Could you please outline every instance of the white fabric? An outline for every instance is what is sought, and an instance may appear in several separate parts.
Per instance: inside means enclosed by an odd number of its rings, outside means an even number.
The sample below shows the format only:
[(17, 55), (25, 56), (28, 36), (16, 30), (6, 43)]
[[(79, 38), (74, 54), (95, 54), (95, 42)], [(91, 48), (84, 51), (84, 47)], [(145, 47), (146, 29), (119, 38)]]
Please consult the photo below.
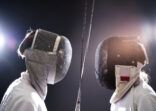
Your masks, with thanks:
[(111, 103), (111, 111), (156, 111), (156, 94), (152, 88), (145, 82), (141, 81), (138, 86), (133, 86), (125, 96), (117, 102), (115, 103)]
[[(138, 62), (137, 65), (137, 67), (133, 66), (117, 65), (115, 65), (115, 69), (116, 83), (116, 87), (115, 91), (112, 96), (110, 102), (113, 103), (114, 103), (120, 100), (127, 92), (133, 85), (133, 84), (137, 83), (135, 82), (139, 80), (139, 78), (140, 72), (143, 65), (142, 64)], [(124, 78), (126, 79), (121, 79)]]
[(44, 101), (39, 95), (37, 91), (34, 89), (30, 83), (29, 75), (28, 74), (24, 72), (25, 73), (22, 73), (20, 78), (16, 80), (10, 85), (5, 94), (2, 100), (1, 104), (0, 111), (47, 111)]
[(56, 63), (57, 59), (56, 54), (47, 54), (47, 52), (42, 51), (34, 49), (26, 49), (24, 53), (25, 55), (25, 59), (26, 67), (30, 76), (31, 82), (32, 84), (38, 92), (40, 96), (44, 99), (45, 99), (47, 93), (46, 89), (47, 91), (47, 83), (52, 84), (54, 84), (56, 72)]

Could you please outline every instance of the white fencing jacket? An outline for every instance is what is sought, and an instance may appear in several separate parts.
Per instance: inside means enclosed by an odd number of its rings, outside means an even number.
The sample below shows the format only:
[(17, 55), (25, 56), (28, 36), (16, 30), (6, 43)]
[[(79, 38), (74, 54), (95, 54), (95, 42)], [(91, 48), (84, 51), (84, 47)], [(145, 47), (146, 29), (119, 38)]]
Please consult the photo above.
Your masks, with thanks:
[(142, 81), (137, 86), (133, 86), (125, 96), (117, 102), (115, 103), (111, 103), (111, 111), (156, 111), (156, 93), (154, 91), (146, 82)]
[(29, 74), (25, 73), (22, 73), (20, 78), (16, 80), (10, 85), (5, 94), (2, 100), (0, 108), (0, 111), (47, 111), (44, 101), (38, 93), (32, 86), (30, 83)]

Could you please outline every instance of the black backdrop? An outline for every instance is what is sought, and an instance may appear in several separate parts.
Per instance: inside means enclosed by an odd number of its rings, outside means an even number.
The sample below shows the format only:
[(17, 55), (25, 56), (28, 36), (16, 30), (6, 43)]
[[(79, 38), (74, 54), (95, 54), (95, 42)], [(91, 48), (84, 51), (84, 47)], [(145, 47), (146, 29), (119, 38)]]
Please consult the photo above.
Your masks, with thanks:
[[(73, 50), (73, 56), (71, 66), (68, 73), (67, 77), (62, 81), (54, 86), (48, 85), (48, 94), (45, 102), (49, 111), (74, 111), (77, 96), (80, 67), (81, 40), (82, 26), (84, 6), (85, 0), (56, 0), (46, 1), (48, 0), (40, 1), (14, 1), (10, 2), (0, 0), (0, 28), (7, 35), (6, 38), (12, 39), (16, 40), (16, 44), (15, 48), (11, 49), (6, 46), (0, 53), (0, 101), (2, 98), (4, 93), (11, 82), (15, 79), (19, 77), (21, 72), (25, 70), (24, 60), (17, 56), (16, 51), (20, 42), (24, 37), (27, 29), (30, 27), (35, 28), (33, 29), (42, 28), (60, 34), (67, 36), (70, 40), (72, 44)], [(84, 75), (82, 83), (82, 111), (109, 111), (110, 103), (109, 105), (109, 100), (113, 92), (101, 87), (96, 80), (94, 73), (94, 56), (97, 45), (102, 40), (106, 37), (115, 36), (136, 36), (140, 35), (144, 38), (147, 47), (150, 60), (150, 74), (151, 78), (150, 83), (155, 91), (156, 89), (155, 63), (156, 62), (155, 55), (156, 48), (155, 41), (155, 35), (154, 31), (150, 31), (152, 32), (146, 36), (146, 23), (150, 27), (154, 28), (155, 20), (156, 2), (151, 0), (96, 0), (95, 7), (91, 37), (91, 40), (88, 54), (86, 60)], [(88, 0), (88, 7), (90, 11), (91, 1)], [(87, 20), (87, 28), (88, 26), (88, 18)]]

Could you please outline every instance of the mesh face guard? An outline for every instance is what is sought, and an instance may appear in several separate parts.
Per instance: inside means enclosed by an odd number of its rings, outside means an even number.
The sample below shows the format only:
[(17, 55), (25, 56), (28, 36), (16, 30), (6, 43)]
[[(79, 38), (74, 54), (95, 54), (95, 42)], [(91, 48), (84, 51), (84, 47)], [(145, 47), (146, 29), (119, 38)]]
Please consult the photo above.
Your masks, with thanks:
[[(62, 36), (60, 36), (57, 34), (47, 31), (41, 29), (37, 29), (39, 30), (36, 30), (32, 44), (31, 49), (27, 50), (27, 54), (28, 53), (26, 57), (27, 63), (27, 67), (32, 68), (28, 70), (33, 70), (33, 74), (34, 72), (39, 73), (45, 73), (44, 75), (46, 76), (47, 74), (47, 83), (52, 84), (54, 84), (62, 80), (65, 76), (69, 68), (71, 62), (72, 54), (72, 50), (71, 45), (69, 41), (66, 37)], [(39, 69), (38, 66), (41, 67), (42, 65), (42, 71), (40, 67)]]
[(35, 49), (41, 50), (47, 52), (53, 52), (55, 53), (57, 51), (61, 38), (60, 36), (54, 33), (47, 31), (39, 29), (38, 29), (35, 34), (35, 36), (33, 40), (32, 47), (30, 48)]

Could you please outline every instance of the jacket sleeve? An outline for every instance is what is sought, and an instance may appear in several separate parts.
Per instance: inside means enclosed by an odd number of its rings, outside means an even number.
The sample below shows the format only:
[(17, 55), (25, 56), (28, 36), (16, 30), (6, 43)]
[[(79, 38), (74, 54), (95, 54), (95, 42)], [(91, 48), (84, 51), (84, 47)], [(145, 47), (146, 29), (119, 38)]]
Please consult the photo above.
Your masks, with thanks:
[(137, 111), (156, 111), (156, 95), (154, 94), (149, 94), (147, 95), (146, 95), (140, 99), (138, 104), (137, 105)]

